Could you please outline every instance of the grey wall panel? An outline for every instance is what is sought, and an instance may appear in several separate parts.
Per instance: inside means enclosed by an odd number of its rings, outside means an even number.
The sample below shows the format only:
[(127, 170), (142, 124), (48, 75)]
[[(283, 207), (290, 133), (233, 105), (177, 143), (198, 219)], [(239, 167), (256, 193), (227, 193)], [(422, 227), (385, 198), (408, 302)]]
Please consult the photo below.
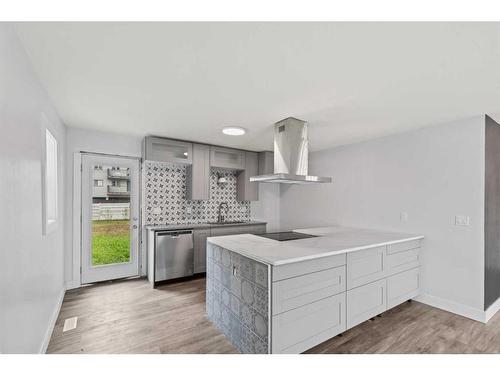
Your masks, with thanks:
[(485, 128), (485, 294), (484, 308), (486, 309), (500, 297), (500, 125), (487, 115), (486, 117)]

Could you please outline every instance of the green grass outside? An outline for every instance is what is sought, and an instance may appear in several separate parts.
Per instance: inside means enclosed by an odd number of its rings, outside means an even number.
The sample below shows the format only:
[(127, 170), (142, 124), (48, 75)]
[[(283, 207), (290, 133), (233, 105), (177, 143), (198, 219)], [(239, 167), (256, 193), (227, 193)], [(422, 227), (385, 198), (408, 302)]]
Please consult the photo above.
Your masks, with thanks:
[(130, 224), (130, 220), (105, 220), (101, 221), (92, 221), (92, 250), (92, 263), (94, 266), (128, 262), (130, 259), (130, 232), (129, 228)]

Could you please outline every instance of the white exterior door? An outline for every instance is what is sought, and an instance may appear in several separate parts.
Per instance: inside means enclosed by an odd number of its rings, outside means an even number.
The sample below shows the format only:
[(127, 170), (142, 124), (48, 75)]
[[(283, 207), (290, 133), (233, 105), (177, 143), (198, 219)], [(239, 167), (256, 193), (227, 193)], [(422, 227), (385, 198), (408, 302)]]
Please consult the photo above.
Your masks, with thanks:
[(139, 160), (133, 158), (83, 154), (82, 159), (82, 215), (81, 284), (135, 276), (139, 274), (139, 166)]

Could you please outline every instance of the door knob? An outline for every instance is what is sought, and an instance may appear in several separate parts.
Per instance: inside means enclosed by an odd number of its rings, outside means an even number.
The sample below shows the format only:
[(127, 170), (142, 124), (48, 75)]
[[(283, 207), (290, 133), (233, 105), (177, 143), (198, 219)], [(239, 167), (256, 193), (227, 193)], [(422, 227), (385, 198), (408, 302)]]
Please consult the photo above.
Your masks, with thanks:
[(133, 225), (132, 226), (133, 229), (137, 229), (139, 227), (135, 224)]

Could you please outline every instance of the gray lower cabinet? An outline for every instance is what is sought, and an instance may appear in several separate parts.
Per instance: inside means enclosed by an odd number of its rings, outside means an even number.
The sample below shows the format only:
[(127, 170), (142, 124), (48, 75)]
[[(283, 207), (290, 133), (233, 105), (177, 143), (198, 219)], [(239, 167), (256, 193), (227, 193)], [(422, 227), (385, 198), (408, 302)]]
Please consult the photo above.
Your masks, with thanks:
[(254, 152), (249, 152), (247, 150), (244, 154), (245, 169), (238, 174), (237, 181), (237, 201), (258, 201), (258, 183), (254, 182), (250, 182), (250, 177), (258, 175), (258, 154)]
[(385, 311), (387, 307), (386, 295), (387, 291), (386, 280), (385, 278), (347, 291), (347, 329), (351, 328)]
[(231, 235), (242, 234), (251, 234), (266, 233), (266, 224), (255, 224), (253, 225), (247, 225), (227, 226), (198, 229), (193, 229), (194, 259), (194, 273), (201, 273), (206, 272), (206, 259), (207, 237), (211, 237)]
[(237, 234), (257, 234), (266, 232), (266, 224), (258, 224), (254, 225), (244, 225), (224, 227), (211, 227), (211, 237), (220, 236), (230, 235)]
[(194, 273), (201, 273), (206, 272), (206, 243), (207, 237), (209, 237), (211, 232), (210, 229), (195, 229), (193, 232), (194, 257)]
[(411, 269), (392, 276), (387, 279), (387, 308), (389, 309), (413, 297), (418, 294), (420, 287), (420, 266), (415, 268)]
[(272, 317), (272, 353), (294, 354), (300, 353), (331, 338), (340, 333), (346, 331), (345, 293), (341, 293), (336, 295), (325, 298)]
[(208, 200), (210, 196), (210, 146), (199, 144), (193, 144), (192, 163), (187, 169), (187, 189), (186, 198), (189, 200)]
[(272, 291), (273, 299), (272, 303), (273, 311), (273, 315), (280, 314), (325, 298), (331, 296), (344, 292), (346, 287), (345, 282), (345, 266), (341, 266), (307, 274), (278, 281), (272, 284)]
[[(207, 270), (207, 307), (208, 317), (241, 352), (249, 353), (300, 353), (418, 295), (420, 288), (420, 265), (419, 261), (420, 241), (407, 241), (397, 244), (356, 251), (281, 265), (273, 266), (257, 262), (215, 244), (218, 240), (214, 239), (209, 242), (209, 255), (214, 261)], [(233, 234), (236, 228), (214, 228), (211, 236)], [(237, 315), (233, 325), (231, 311)], [(243, 324), (240, 328), (238, 318)], [(252, 328), (246, 333), (247, 327)], [(224, 310), (227, 305), (228, 313)]]
[(382, 278), (386, 275), (386, 249), (385, 245), (380, 247), (354, 252), (347, 254), (347, 264), (349, 264), (347, 271), (347, 288), (349, 289), (357, 287)]

